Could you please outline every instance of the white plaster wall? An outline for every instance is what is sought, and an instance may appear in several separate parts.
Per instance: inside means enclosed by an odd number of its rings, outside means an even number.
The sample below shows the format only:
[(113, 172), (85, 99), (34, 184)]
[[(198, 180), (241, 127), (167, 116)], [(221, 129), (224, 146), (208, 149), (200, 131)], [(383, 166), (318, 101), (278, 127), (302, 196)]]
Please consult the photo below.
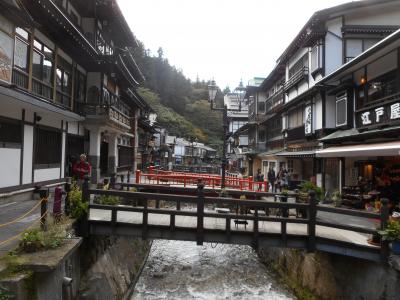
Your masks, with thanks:
[(287, 95), (287, 101), (285, 102), (290, 102), (292, 100), (297, 97), (298, 93), (297, 89), (296, 88), (292, 88), (291, 91), (290, 89)]
[[(69, 122), (68, 125), (68, 133), (71, 134), (76, 134), (77, 136), (78, 132), (78, 122)], [(83, 127), (82, 130), (83, 132)]]
[(325, 115), (325, 127), (328, 128), (335, 128), (336, 126), (336, 120), (335, 122), (336, 114), (336, 100), (335, 96), (328, 96), (327, 94), (326, 98), (326, 102), (325, 107), (326, 110)]
[(39, 182), (57, 179), (61, 178), (60, 177), (60, 168), (50, 168), (48, 169), (40, 169), (34, 170), (34, 182)]
[(100, 149), (101, 139), (101, 135), (100, 131), (95, 129), (91, 129), (90, 132), (90, 142), (89, 155), (94, 156), (100, 156)]
[(313, 117), (314, 129), (315, 130), (322, 129), (322, 98), (321, 100), (319, 96), (316, 100), (314, 107), (314, 112), (315, 112)]
[(60, 115), (48, 114), (41, 113), (37, 113), (37, 116), (43, 117), (42, 118), (41, 120), (37, 122), (38, 125), (42, 125), (59, 129), (61, 129), (61, 122)]
[(38, 40), (42, 42), (49, 48), (54, 50), (55, 49), (55, 45), (53, 41), (52, 41), (46, 36), (38, 30), (36, 28), (34, 31), (34, 35)]
[(25, 112), (25, 121), (33, 123), (34, 121), (34, 115), (33, 111), (26, 109)]
[(19, 185), (20, 173), (20, 160), (21, 150), (19, 149), (4, 148), (0, 148), (0, 188), (4, 187), (13, 186)]
[(297, 88), (298, 92), (298, 96), (299, 95), (305, 92), (309, 89), (309, 85), (307, 81), (303, 80), (302, 82), (298, 84)]
[(341, 29), (342, 25), (342, 19), (343, 18), (340, 17), (327, 21), (326, 25), (327, 33), (325, 37), (325, 74), (329, 74), (335, 70), (342, 65), (343, 58), (342, 57), (342, 40), (336, 36), (342, 37)]
[(32, 182), (32, 174), (33, 152), (33, 126), (28, 125), (24, 125), (24, 142), (23, 163), (23, 173), (22, 182), (23, 184), (27, 184)]

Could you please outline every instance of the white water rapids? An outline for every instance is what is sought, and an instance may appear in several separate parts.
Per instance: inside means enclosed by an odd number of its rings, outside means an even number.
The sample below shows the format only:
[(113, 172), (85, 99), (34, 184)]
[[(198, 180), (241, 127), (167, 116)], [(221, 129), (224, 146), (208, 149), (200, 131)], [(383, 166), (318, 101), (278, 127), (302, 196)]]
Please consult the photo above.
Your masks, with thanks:
[(296, 299), (286, 288), (281, 285), (269, 274), (267, 269), (259, 260), (255, 252), (249, 246), (204, 244), (204, 246), (198, 246), (193, 242), (157, 240), (153, 242), (148, 260), (136, 285), (132, 299), (136, 300), (145, 299), (205, 299), (209, 300), (216, 299), (269, 299), (273, 300)]

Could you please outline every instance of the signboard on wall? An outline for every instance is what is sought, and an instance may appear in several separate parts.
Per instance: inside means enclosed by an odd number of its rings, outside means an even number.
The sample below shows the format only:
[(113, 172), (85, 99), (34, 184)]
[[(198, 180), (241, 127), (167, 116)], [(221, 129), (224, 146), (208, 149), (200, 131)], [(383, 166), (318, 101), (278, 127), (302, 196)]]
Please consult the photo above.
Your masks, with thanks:
[(0, 80), (9, 83), (11, 83), (12, 70), (12, 65), (13, 45), (13, 40), (12, 38), (2, 31), (0, 31)]
[(305, 130), (305, 134), (308, 135), (312, 134), (312, 107), (313, 106), (309, 105), (305, 107), (305, 124), (304, 126)]
[(376, 125), (381, 125), (400, 122), (400, 102), (398, 99), (397, 101), (374, 107), (367, 110), (360, 111), (356, 114), (357, 120), (357, 127), (368, 127)]

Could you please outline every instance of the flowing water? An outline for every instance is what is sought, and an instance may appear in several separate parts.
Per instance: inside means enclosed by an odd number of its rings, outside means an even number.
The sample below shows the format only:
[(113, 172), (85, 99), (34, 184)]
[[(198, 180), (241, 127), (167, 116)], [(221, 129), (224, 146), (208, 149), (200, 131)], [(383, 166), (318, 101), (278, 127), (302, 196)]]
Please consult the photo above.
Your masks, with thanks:
[(278, 300), (289, 299), (297, 299), (286, 288), (278, 284), (259, 260), (255, 252), (248, 246), (217, 244), (204, 244), (204, 246), (198, 246), (193, 242), (157, 240), (153, 244), (148, 260), (136, 285), (132, 299), (208, 299), (274, 299)]

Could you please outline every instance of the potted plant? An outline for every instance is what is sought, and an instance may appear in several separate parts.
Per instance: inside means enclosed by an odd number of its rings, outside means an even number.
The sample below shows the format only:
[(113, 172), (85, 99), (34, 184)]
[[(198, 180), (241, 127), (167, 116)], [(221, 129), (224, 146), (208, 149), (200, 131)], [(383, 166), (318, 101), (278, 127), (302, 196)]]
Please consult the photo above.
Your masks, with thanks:
[(308, 202), (308, 193), (310, 190), (314, 190), (316, 195), (316, 200), (319, 201), (323, 200), (323, 191), (321, 187), (316, 186), (313, 182), (309, 181), (304, 181), (299, 185), (300, 189), (299, 198), (303, 202)]
[(333, 202), (335, 207), (340, 207), (342, 203), (342, 196), (339, 190), (335, 190), (332, 194), (332, 197), (331, 198)]
[(390, 220), (388, 223), (387, 227), (383, 230), (377, 232), (382, 236), (382, 240), (386, 241), (391, 242), (391, 246), (392, 250), (393, 253), (399, 255), (400, 253), (400, 221), (394, 220)]

